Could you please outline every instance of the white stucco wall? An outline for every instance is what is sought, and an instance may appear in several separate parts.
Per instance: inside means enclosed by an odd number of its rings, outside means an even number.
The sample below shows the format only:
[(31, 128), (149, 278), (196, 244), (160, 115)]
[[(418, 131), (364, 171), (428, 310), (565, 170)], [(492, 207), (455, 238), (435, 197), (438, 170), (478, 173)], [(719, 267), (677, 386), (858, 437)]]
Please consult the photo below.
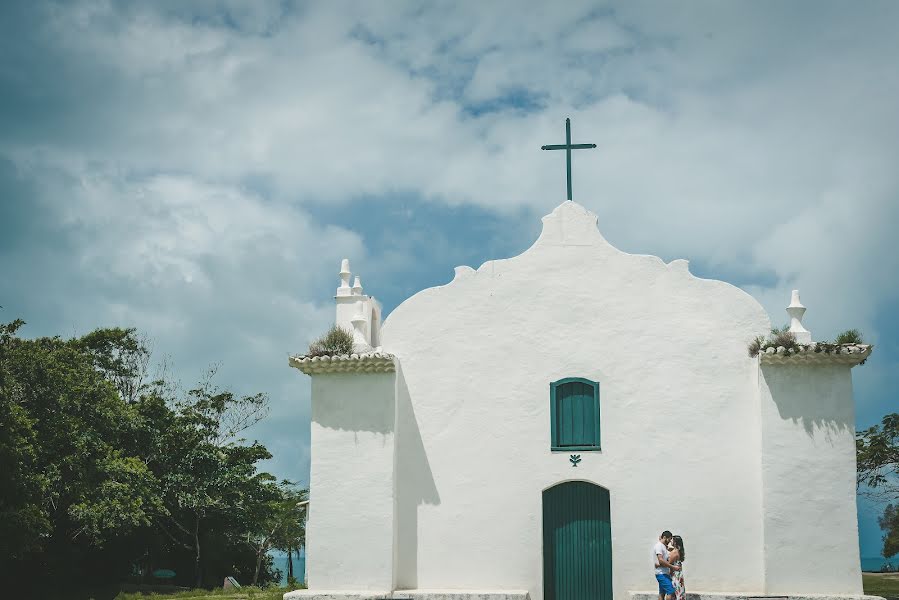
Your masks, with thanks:
[(766, 594), (820, 593), (825, 594), (862, 594), (856, 508), (856, 479), (855, 420), (850, 367), (846, 365), (818, 366), (786, 366), (766, 365), (761, 368), (760, 381), (763, 432), (762, 459)]
[(309, 588), (319, 590), (346, 590), (389, 591), (394, 588), (394, 507), (395, 373), (344, 373), (340, 374), (317, 374), (312, 377), (312, 397), (310, 489), (306, 559)]
[[(519, 257), (485, 263), (476, 271), (459, 267), (452, 283), (420, 292), (399, 306), (385, 323), (381, 340), (385, 351), (397, 354), (397, 373), (313, 374), (311, 497), (307, 557), (310, 595), (333, 591), (384, 593), (394, 590), (506, 590), (527, 590), (533, 600), (543, 600), (542, 490), (565, 480), (587, 480), (610, 491), (614, 596), (622, 600), (632, 591), (655, 590), (648, 549), (663, 528), (684, 536), (687, 550), (686, 577), (689, 592), (738, 595), (857, 595), (861, 592), (855, 500), (854, 413), (849, 365), (764, 364), (747, 356), (746, 343), (771, 325), (760, 304), (736, 287), (691, 276), (685, 263), (623, 253), (610, 246), (597, 231), (595, 216), (575, 203), (564, 203), (545, 219), (540, 240)], [(549, 383), (565, 377), (582, 377), (601, 382), (601, 452), (580, 452), (583, 461), (573, 468), (567, 452), (551, 453)]]
[[(422, 291), (399, 306), (384, 323), (382, 339), (385, 350), (397, 354), (402, 368), (397, 374), (397, 588), (527, 589), (535, 600), (542, 599), (541, 491), (569, 478), (592, 481), (610, 490), (613, 545), (613, 582), (615, 597), (623, 600), (629, 591), (656, 588), (649, 560), (651, 544), (666, 527), (685, 537), (688, 589), (756, 593), (764, 592), (759, 401), (757, 363), (746, 355), (746, 342), (771, 326), (763, 308), (747, 294), (728, 283), (698, 279), (688, 272), (686, 260), (667, 264), (656, 257), (625, 254), (610, 246), (596, 229), (595, 217), (577, 204), (565, 203), (544, 219), (544, 233), (530, 249), (518, 257), (485, 263), (476, 271), (462, 267), (451, 284)], [(581, 452), (582, 462), (573, 469), (566, 453), (550, 452), (549, 382), (570, 376), (584, 377), (601, 382), (602, 453)]]

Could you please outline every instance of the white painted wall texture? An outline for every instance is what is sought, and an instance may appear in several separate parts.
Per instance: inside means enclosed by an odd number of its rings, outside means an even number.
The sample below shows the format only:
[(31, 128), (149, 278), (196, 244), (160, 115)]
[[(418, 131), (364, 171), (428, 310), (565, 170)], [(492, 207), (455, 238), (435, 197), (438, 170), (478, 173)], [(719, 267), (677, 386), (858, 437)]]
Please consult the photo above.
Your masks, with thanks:
[(310, 470), (310, 502), (308, 510), (306, 555), (309, 587), (313, 589), (342, 590), (391, 590), (394, 586), (394, 507), (395, 373), (316, 374), (312, 379), (311, 445), (314, 450)]
[[(610, 491), (614, 596), (622, 600), (631, 591), (656, 589), (649, 556), (651, 544), (665, 528), (685, 537), (687, 590), (752, 594), (777, 593), (860, 593), (855, 516), (852, 399), (848, 368), (764, 368), (746, 354), (747, 341), (771, 327), (766, 313), (752, 297), (730, 284), (691, 276), (685, 262), (621, 253), (598, 234), (595, 215), (568, 201), (546, 217), (539, 241), (518, 257), (485, 263), (477, 270), (459, 268), (451, 284), (422, 291), (400, 305), (383, 325), (383, 349), (398, 356), (393, 424), (393, 374), (313, 376), (312, 464), (308, 562), (310, 593), (320, 590), (457, 589), (528, 590), (532, 599), (542, 600), (542, 490), (574, 478), (594, 482)], [(550, 452), (550, 382), (566, 377), (582, 377), (601, 382), (601, 452), (580, 452), (583, 462), (572, 468), (568, 453)], [(844, 554), (816, 562), (801, 551), (809, 539)], [(804, 513), (800, 504), (815, 497), (819, 500)], [(389, 464), (396, 430), (394, 471)]]
[(855, 420), (850, 367), (843, 365), (802, 367), (765, 365), (761, 370), (763, 506), (765, 522), (766, 591), (770, 594), (820, 593), (862, 594), (856, 504)]

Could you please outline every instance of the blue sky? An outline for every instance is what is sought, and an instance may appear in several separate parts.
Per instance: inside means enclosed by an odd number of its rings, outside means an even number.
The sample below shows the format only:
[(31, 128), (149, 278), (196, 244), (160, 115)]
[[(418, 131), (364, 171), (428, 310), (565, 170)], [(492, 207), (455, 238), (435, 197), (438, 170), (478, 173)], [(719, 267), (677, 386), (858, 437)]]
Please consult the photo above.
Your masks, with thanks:
[[(896, 409), (899, 384), (899, 258), (893, 233), (899, 223), (899, 114), (896, 110), (899, 5), (892, 3), (533, 3), (492, 3), (72, 2), (3, 2), (0, 24), (0, 317), (26, 319), (25, 336), (83, 334), (98, 326), (134, 326), (153, 339), (157, 359), (167, 358), (186, 387), (211, 363), (220, 363), (218, 382), (239, 392), (270, 394), (273, 415), (252, 432), (272, 449), (271, 471), (305, 483), (308, 476), (309, 381), (285, 363), (331, 322), (339, 259), (349, 256), (365, 287), (391, 310), (416, 290), (450, 281), (454, 266), (514, 255), (529, 246), (539, 231), (539, 218), (565, 198), (564, 154), (539, 151), (539, 146), (564, 141), (564, 117), (572, 117), (574, 141), (599, 145), (574, 157), (574, 198), (598, 214), (602, 234), (624, 251), (690, 259), (693, 273), (738, 284), (760, 299), (776, 324), (785, 322), (790, 289), (799, 288), (808, 311), (805, 322), (818, 340), (856, 326), (878, 347), (871, 361), (853, 371), (859, 428)], [(878, 554), (877, 506), (860, 504), (862, 554)]]

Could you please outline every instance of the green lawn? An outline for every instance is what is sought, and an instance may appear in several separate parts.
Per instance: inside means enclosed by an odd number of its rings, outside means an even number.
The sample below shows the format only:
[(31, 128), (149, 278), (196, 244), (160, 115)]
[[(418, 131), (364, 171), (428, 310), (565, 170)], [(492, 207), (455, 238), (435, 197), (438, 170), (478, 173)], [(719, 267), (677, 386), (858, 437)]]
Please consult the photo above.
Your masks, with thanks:
[(897, 599), (899, 596), (899, 573), (891, 573), (887, 574), (875, 573), (863, 573), (863, 585), (865, 594)]
[(290, 588), (264, 588), (244, 587), (236, 590), (232, 589), (226, 590), (219, 588), (212, 590), (198, 589), (171, 594), (162, 594), (122, 593), (117, 596), (115, 600), (244, 600), (281, 600), (283, 596)]
[[(224, 590), (220, 588), (213, 590), (194, 590), (182, 592), (175, 594), (155, 594), (145, 595), (138, 593), (126, 594), (122, 593), (117, 596), (115, 600), (280, 600), (288, 588), (269, 588), (265, 589), (245, 587), (238, 590)], [(892, 574), (863, 573), (864, 593), (868, 595), (882, 596), (888, 598), (899, 599), (899, 573)]]

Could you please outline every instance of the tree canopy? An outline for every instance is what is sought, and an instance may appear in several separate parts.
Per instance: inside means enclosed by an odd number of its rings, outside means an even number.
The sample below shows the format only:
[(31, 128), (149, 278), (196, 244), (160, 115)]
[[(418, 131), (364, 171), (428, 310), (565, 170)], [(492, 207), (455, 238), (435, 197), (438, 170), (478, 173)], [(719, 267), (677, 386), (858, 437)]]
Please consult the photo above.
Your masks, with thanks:
[(272, 457), (262, 443), (245, 441), (240, 435), (267, 415), (268, 399), (263, 393), (243, 397), (214, 387), (214, 368), (191, 390), (182, 394), (166, 377), (149, 378), (150, 350), (134, 329), (106, 328), (67, 341), (61, 337), (25, 339), (17, 334), (24, 323), (19, 320), (0, 326), (0, 465), (0, 568), (7, 581), (40, 581), (50, 578), (73, 578), (86, 584), (150, 580), (156, 568), (175, 570), (177, 584), (199, 586), (220, 585), (225, 575), (262, 584), (275, 578), (267, 551), (285, 545), (289, 536), (294, 549), (302, 544), (303, 530), (297, 503), (305, 492), (258, 469), (258, 462)]
[(882, 553), (885, 558), (899, 554), (899, 412), (885, 415), (880, 424), (858, 432), (856, 437), (857, 449), (858, 480), (859, 488), (864, 494), (889, 502), (879, 520), (879, 524), (884, 532)]

